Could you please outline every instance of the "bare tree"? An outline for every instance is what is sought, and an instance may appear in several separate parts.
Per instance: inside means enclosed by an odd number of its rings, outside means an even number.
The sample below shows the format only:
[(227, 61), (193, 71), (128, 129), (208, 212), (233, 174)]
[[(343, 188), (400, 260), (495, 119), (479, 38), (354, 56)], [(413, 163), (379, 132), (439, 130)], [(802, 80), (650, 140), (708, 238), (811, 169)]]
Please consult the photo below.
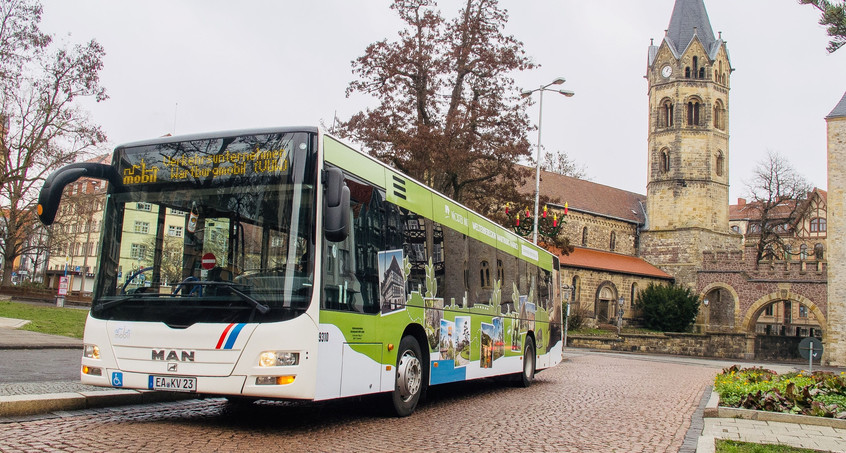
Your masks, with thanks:
[(521, 99), (510, 74), (535, 67), (524, 52), (522, 43), (502, 32), (509, 16), (495, 0), (467, 0), (455, 18), (448, 20), (441, 15), (434, 0), (395, 0), (391, 7), (407, 26), (400, 32), (398, 41), (379, 41), (368, 46), (364, 54), (353, 62), (353, 71), (359, 79), (349, 85), (347, 95), (357, 92), (370, 94), (379, 100), (378, 107), (357, 113), (343, 124), (345, 134), (364, 145), (375, 156), (435, 189), (486, 214), (496, 210), (507, 200), (521, 198), (516, 189), (529, 172), (514, 163), (530, 155), (527, 134), (531, 126), (525, 111), (529, 101)]
[(760, 234), (756, 247), (758, 260), (780, 258), (785, 254), (785, 244), (784, 237), (789, 234), (801, 215), (800, 208), (812, 189), (811, 185), (802, 177), (784, 157), (777, 153), (770, 151), (765, 159), (759, 162), (753, 172), (752, 180), (746, 184), (750, 200), (749, 206), (757, 212), (756, 218), (751, 225), (754, 234)]
[(545, 152), (540, 169), (565, 176), (569, 176), (580, 179), (591, 179), (587, 177), (586, 165), (577, 163), (575, 160), (569, 158), (566, 152)]
[(800, 4), (809, 4), (821, 11), (821, 16), (819, 24), (825, 26), (831, 39), (827, 47), (828, 53), (833, 53), (846, 43), (846, 4), (842, 1), (820, 0), (798, 0)]
[[(78, 160), (81, 156), (106, 139), (99, 127), (90, 123), (86, 113), (75, 104), (79, 98), (88, 97), (100, 101), (107, 99), (104, 88), (100, 87), (99, 78), (104, 50), (95, 40), (83, 45), (53, 48), (50, 37), (39, 31), (41, 5), (35, 0), (5, 0), (0, 3), (0, 54), (4, 55), (0, 96), (0, 129), (0, 205), (3, 225), (0, 246), (3, 258), (3, 287), (10, 284), (12, 267), (16, 258), (26, 251), (27, 238), (35, 234), (36, 222), (35, 210), (37, 193), (47, 175), (59, 167)], [(6, 54), (13, 64), (6, 65)]]

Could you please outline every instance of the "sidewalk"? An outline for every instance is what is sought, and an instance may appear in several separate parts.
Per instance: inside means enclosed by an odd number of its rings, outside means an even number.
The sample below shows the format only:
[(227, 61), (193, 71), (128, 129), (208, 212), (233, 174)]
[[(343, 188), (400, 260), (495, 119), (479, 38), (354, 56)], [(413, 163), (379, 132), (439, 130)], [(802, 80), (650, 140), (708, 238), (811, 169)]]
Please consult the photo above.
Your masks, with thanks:
[[(91, 386), (82, 384), (78, 381), (22, 382), (0, 383), (0, 424), (28, 417), (47, 414), (58, 411), (64, 411), (132, 404), (142, 404), (163, 401), (169, 401), (196, 397), (195, 395), (142, 391)], [(37, 353), (37, 350), (78, 350), (81, 357), (83, 343), (81, 339), (32, 332), (20, 329), (29, 321), (0, 317), (0, 351), (12, 351)], [(11, 365), (0, 363), (0, 369)]]

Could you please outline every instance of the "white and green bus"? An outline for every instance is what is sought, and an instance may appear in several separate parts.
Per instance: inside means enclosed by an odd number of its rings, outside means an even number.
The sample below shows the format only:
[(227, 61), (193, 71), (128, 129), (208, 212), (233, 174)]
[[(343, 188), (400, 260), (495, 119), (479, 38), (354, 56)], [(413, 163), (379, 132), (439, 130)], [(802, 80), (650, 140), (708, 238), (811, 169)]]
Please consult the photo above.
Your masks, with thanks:
[(314, 127), (250, 130), (154, 139), (116, 147), (111, 165), (88, 163), (71, 164), (50, 175), (39, 196), (39, 214), (44, 224), (53, 223), (64, 188), (82, 177), (109, 181), (91, 309), (85, 326), (81, 378), (84, 384), (122, 388), (191, 392), (240, 399), (280, 399), (321, 400), (382, 393), (398, 415), (410, 415), (429, 385), (511, 374), (523, 385), (530, 385), (536, 371), (556, 365), (562, 358), (560, 282), (557, 257)]

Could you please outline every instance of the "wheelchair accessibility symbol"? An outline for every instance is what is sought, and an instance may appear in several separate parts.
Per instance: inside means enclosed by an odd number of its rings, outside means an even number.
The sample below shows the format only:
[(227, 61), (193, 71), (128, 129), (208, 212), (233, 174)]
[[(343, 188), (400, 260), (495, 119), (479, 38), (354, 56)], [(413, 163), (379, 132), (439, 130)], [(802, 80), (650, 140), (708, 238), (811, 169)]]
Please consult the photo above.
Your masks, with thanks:
[(115, 387), (122, 387), (123, 385), (123, 377), (122, 372), (116, 372), (112, 373), (112, 385)]

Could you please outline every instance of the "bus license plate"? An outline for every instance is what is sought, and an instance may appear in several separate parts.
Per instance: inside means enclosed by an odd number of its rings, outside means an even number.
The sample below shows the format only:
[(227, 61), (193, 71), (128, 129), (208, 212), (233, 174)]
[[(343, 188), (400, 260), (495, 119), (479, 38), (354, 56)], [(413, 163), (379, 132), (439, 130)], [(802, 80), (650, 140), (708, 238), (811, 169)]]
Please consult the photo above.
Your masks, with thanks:
[(150, 376), (149, 388), (154, 390), (178, 391), (183, 392), (196, 392), (196, 377), (161, 376)]

